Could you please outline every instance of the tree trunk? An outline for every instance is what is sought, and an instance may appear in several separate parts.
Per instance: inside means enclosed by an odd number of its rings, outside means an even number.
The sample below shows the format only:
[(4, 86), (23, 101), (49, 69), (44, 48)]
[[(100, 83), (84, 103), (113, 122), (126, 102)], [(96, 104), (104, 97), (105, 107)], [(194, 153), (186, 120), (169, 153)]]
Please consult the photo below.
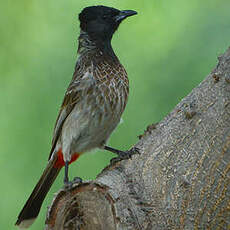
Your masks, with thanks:
[(219, 59), (218, 65), (199, 86), (192, 90), (190, 94), (182, 100), (168, 116), (158, 124), (150, 125), (135, 146), (139, 149), (141, 154), (132, 156), (132, 159), (122, 161), (107, 167), (98, 175), (96, 180), (82, 183), (69, 190), (60, 190), (54, 199), (48, 213), (46, 221), (46, 230), (58, 230), (63, 229), (74, 230), (120, 230), (181, 229), (230, 229), (230, 48)]

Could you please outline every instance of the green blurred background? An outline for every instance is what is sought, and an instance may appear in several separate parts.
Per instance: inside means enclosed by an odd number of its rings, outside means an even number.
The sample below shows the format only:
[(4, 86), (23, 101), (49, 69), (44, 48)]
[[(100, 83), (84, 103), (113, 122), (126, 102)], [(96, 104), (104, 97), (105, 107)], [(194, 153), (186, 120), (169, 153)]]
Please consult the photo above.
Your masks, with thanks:
[[(0, 19), (1, 34), (0, 39), (0, 98), (1, 102), (0, 117), (0, 155), (0, 178), (1, 182), (0, 197), (0, 229), (12, 229), (18, 213), (26, 200), (46, 164), (51, 144), (53, 128), (60, 104), (67, 86), (71, 78), (76, 59), (77, 39), (79, 32), (79, 24), (77, 16), (84, 6), (101, 4), (116, 7), (120, 9), (135, 9), (139, 14), (124, 21), (115, 35), (112, 44), (121, 61), (126, 68), (130, 79), (130, 95), (128, 105), (123, 117), (124, 122), (118, 127), (111, 137), (109, 145), (121, 149), (127, 149), (138, 141), (137, 136), (142, 133), (148, 124), (159, 121), (172, 110), (177, 103), (202, 81), (217, 63), (217, 56), (224, 52), (230, 44), (230, 0), (189, 1), (181, 0), (125, 0), (103, 1), (85, 0), (79, 1), (73, 0), (63, 1), (57, 0), (45, 1), (25, 0), (17, 1), (9, 0), (5, 1), (1, 0)], [(113, 155), (103, 151), (98, 151), (81, 157), (78, 162), (72, 165), (70, 171), (72, 177), (79, 176), (86, 180), (93, 179), (106, 166)], [(46, 210), (52, 199), (53, 195), (63, 184), (63, 171), (47, 196), (38, 219), (31, 228), (35, 230), (43, 229)]]

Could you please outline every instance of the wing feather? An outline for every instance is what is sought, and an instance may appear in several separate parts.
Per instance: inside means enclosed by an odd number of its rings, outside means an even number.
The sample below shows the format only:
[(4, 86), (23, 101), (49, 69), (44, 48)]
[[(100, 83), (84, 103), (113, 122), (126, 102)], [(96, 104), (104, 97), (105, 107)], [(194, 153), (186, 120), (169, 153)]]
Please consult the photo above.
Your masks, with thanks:
[(61, 133), (62, 129), (64, 123), (75, 106), (81, 99), (82, 98), (82, 94), (90, 88), (95, 84), (95, 82), (93, 78), (89, 69), (88, 68), (84, 74), (79, 74), (75, 73), (71, 82), (67, 89), (56, 121), (53, 136), (52, 143), (52, 147), (50, 152), (49, 159), (50, 159), (55, 148), (59, 137)]

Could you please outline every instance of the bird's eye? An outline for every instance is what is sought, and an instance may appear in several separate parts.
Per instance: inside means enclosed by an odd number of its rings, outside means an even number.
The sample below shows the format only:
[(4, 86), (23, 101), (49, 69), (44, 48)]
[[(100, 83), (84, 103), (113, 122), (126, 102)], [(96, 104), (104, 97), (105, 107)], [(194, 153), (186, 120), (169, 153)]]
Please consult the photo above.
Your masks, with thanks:
[(108, 15), (103, 15), (103, 19), (107, 19), (108, 17)]

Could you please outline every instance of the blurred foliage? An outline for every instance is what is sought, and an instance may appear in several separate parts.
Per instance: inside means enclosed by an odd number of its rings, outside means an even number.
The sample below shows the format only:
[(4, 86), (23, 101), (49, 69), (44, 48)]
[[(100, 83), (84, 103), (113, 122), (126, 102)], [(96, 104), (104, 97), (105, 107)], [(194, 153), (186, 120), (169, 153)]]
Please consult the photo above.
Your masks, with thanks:
[[(105, 0), (63, 1), (58, 0), (44, 1), (27, 0), (15, 1), (1, 1), (0, 18), (0, 72), (1, 82), (0, 86), (1, 114), (0, 124), (1, 132), (0, 137), (1, 155), (0, 166), (1, 192), (0, 217), (1, 229), (12, 229), (18, 213), (38, 179), (46, 163), (49, 152), (54, 124), (63, 95), (72, 76), (74, 65), (76, 60), (77, 40), (79, 32), (77, 16), (84, 6), (103, 4), (123, 9), (132, 9), (138, 11), (138, 15), (130, 18), (122, 23), (112, 42), (115, 51), (128, 72), (131, 86), (128, 106), (123, 117), (124, 122), (119, 126), (111, 137), (110, 146), (125, 150), (138, 141), (137, 136), (142, 133), (147, 125), (161, 120), (185, 96), (210, 72), (217, 62), (217, 56), (224, 52), (229, 45), (230, 31), (230, 0), (191, 1), (177, 0), (150, 0), (138, 1), (130, 0), (122, 1), (115, 0), (110, 2)], [(103, 151), (98, 151), (93, 154), (86, 154), (76, 163), (71, 166), (71, 177), (79, 176), (85, 179), (93, 179), (109, 161), (114, 155)], [(62, 185), (63, 175), (62, 171), (45, 202), (38, 219), (30, 229), (43, 229), (46, 210), (52, 199), (53, 195)]]

